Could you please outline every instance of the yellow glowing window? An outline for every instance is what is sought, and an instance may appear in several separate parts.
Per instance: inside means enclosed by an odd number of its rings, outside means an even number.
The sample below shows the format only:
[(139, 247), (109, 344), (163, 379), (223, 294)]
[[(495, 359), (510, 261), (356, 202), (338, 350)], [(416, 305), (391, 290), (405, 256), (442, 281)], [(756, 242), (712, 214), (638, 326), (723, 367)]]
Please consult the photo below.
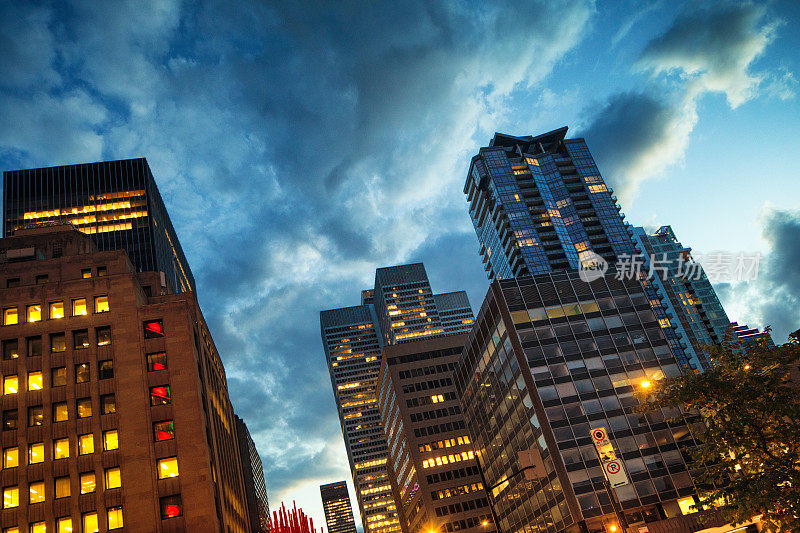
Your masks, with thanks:
[(68, 420), (68, 410), (66, 402), (58, 402), (53, 404), (53, 422), (62, 422)]
[(94, 453), (94, 441), (93, 434), (79, 435), (79, 440), (78, 451), (79, 455), (84, 455)]
[(71, 517), (65, 517), (56, 519), (56, 533), (72, 533), (73, 531), (72, 521)]
[(76, 299), (72, 301), (72, 316), (79, 316), (86, 315), (87, 313), (86, 299), (82, 298), (80, 299)]
[(33, 464), (42, 463), (44, 460), (44, 443), (35, 443), (33, 444), (29, 444), (28, 451), (28, 460), (29, 464)]
[(109, 310), (108, 296), (96, 296), (95, 299), (95, 312), (97, 313), (108, 312)]
[(42, 305), (29, 305), (26, 312), (27, 318), (27, 322), (31, 323), (41, 321), (42, 317)]
[(13, 527), (4, 528), (2, 531), (2, 533), (20, 533), (19, 530), (19, 528), (15, 526), (11, 526)]
[(12, 394), (16, 394), (18, 391), (18, 376), (14, 375), (8, 375), (3, 378), (3, 395)]
[(80, 488), (81, 494), (85, 494), (95, 492), (96, 488), (96, 481), (94, 472), (85, 472), (80, 475)]
[(64, 317), (64, 306), (63, 302), (52, 302), (50, 305), (50, 319), (60, 319)]
[(56, 459), (69, 458), (69, 451), (70, 447), (68, 438), (54, 440), (53, 445), (53, 458)]
[(659, 319), (658, 321), (661, 328), (667, 328), (671, 327), (671, 323), (670, 323), (669, 319), (663, 318), (665, 319)]
[(115, 507), (107, 509), (108, 523), (108, 530), (118, 529), (123, 527), (123, 522), (122, 507)]
[(3, 494), (4, 498), (3, 505), (4, 508), (14, 508), (19, 506), (19, 489), (15, 486), (10, 487), (5, 487), (3, 490)]
[(92, 512), (88, 513), (84, 513), (82, 516), (82, 527), (83, 525), (82, 533), (95, 533), (99, 531), (99, 524), (98, 517), (96, 512)]
[(55, 478), (55, 498), (60, 498), (69, 497), (71, 494), (71, 482), (69, 476)]
[(697, 512), (697, 510), (692, 508), (695, 504), (693, 497), (686, 497), (678, 500), (677, 502), (680, 508), (681, 512), (685, 515)]
[[(31, 523), (29, 527), (29, 533), (46, 533), (46, 524), (43, 520), (39, 522)], [(33, 503), (35, 502), (30, 502)]]
[(17, 308), (8, 308), (4, 309), (3, 314), (3, 325), (11, 325), (18, 324), (18, 320), (19, 320)]
[(3, 467), (4, 469), (17, 467), (19, 464), (19, 451), (18, 447), (12, 447), (10, 448), (5, 448), (3, 451)]
[(43, 480), (38, 482), (34, 482), (29, 484), (29, 503), (33, 504), (36, 503), (43, 502), (45, 499), (45, 489)]
[(119, 466), (114, 468), (110, 468), (105, 470), (105, 489), (112, 489), (121, 487), (121, 474)]
[(178, 463), (176, 457), (169, 457), (171, 458), (160, 459), (158, 462), (158, 478), (161, 479), (174, 477), (178, 477)]
[(114, 450), (118, 449), (118, 434), (117, 430), (108, 430), (103, 433), (103, 448), (105, 451)]
[(43, 387), (43, 383), (42, 372), (38, 371), (34, 372), (30, 372), (28, 375), (28, 391), (37, 390), (41, 390)]

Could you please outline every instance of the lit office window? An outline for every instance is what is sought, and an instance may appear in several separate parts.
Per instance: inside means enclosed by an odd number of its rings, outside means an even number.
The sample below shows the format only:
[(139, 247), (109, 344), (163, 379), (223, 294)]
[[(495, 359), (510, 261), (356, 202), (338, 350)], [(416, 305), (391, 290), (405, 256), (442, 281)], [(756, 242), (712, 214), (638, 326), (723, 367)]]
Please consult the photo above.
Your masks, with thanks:
[(148, 371), (153, 371), (162, 370), (167, 368), (167, 357), (165, 352), (159, 352), (155, 353), (147, 354), (147, 361)]
[(118, 449), (118, 433), (116, 429), (112, 430), (108, 430), (103, 433), (103, 447), (104, 451), (114, 450)]
[(75, 365), (75, 371), (76, 383), (82, 383), (90, 381), (90, 368), (89, 363), (83, 363)]
[(19, 464), (19, 447), (10, 447), (3, 450), (3, 468), (5, 469), (17, 467)]
[(39, 481), (37, 482), (33, 482), (29, 484), (29, 504), (39, 503), (45, 501), (45, 490), (43, 481)]
[(95, 313), (109, 312), (109, 307), (108, 296), (96, 296), (95, 299)]
[(28, 408), (28, 427), (37, 427), (43, 425), (44, 413), (42, 404), (37, 406), (32, 406)]
[(94, 472), (86, 472), (80, 474), (80, 490), (81, 494), (93, 493), (96, 489), (96, 480)]
[(68, 411), (67, 402), (57, 402), (53, 404), (53, 411), (52, 418), (53, 422), (62, 422), (68, 420)]
[(12, 486), (8, 487), (3, 487), (3, 497), (4, 495), (3, 506), (5, 508), (14, 508), (19, 506), (19, 490), (17, 486)]
[(53, 460), (59, 459), (68, 458), (70, 449), (69, 440), (68, 438), (63, 438), (54, 440), (53, 445)]
[(62, 517), (56, 519), (56, 533), (73, 533), (72, 517)]
[(71, 481), (69, 476), (64, 476), (62, 477), (55, 478), (55, 498), (63, 498), (71, 496)]
[(100, 327), (96, 328), (96, 332), (97, 342), (98, 346), (106, 346), (111, 344), (111, 328), (107, 326), (105, 327)]
[(107, 508), (108, 524), (108, 529), (111, 530), (118, 529), (123, 527), (123, 522), (122, 507)]
[(171, 457), (158, 460), (158, 478), (161, 479), (169, 478), (178, 476), (178, 463), (176, 457)]
[(94, 453), (94, 443), (93, 434), (79, 435), (79, 446), (78, 450), (80, 455), (85, 455)]
[(76, 404), (77, 418), (86, 418), (92, 416), (92, 405), (91, 398), (81, 398), (76, 400)]
[(76, 349), (83, 349), (89, 347), (89, 337), (88, 330), (85, 329), (73, 331), (73, 347)]
[(42, 306), (38, 304), (34, 304), (36, 305), (31, 305), (27, 306), (26, 314), (27, 318), (27, 322), (32, 323), (36, 322), (41, 321), (42, 317)]
[(72, 300), (72, 316), (82, 316), (87, 314), (87, 307), (85, 297), (84, 298)]
[(16, 394), (18, 391), (18, 375), (8, 375), (3, 378), (3, 395), (12, 394)]
[(167, 385), (165, 386), (152, 387), (150, 390), (150, 395), (151, 405), (155, 406), (160, 405), (171, 404), (171, 398), (170, 387)]
[(99, 525), (98, 516), (96, 512), (90, 512), (82, 514), (82, 527), (83, 525), (82, 533), (95, 533), (99, 532)]
[(3, 325), (13, 325), (18, 324), (19, 317), (18, 316), (18, 311), (16, 307), (11, 308), (7, 308), (3, 310)]
[(121, 487), (121, 473), (119, 467), (112, 468), (105, 469), (105, 489), (107, 490)]
[[(30, 523), (29, 526), (29, 533), (46, 533), (46, 524), (43, 520), (38, 522)], [(33, 503), (35, 502), (30, 502)]]
[(173, 439), (175, 435), (174, 430), (174, 425), (173, 421), (169, 420), (154, 423), (154, 433), (155, 441), (161, 441)]
[(34, 443), (28, 445), (28, 464), (35, 464), (44, 462), (44, 443)]
[(41, 370), (34, 372), (30, 372), (28, 375), (28, 391), (41, 390), (43, 387), (43, 379)]
[(61, 319), (65, 317), (64, 310), (64, 304), (61, 300), (57, 302), (50, 303), (50, 319)]

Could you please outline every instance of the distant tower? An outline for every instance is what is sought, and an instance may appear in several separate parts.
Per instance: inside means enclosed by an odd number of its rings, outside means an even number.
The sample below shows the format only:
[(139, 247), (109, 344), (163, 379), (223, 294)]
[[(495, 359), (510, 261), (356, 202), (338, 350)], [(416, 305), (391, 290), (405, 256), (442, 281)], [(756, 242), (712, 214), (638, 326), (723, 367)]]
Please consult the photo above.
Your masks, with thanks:
[(328, 533), (355, 533), (356, 529), (348, 489), (345, 481), (341, 481), (320, 486), (321, 497), (323, 505)]

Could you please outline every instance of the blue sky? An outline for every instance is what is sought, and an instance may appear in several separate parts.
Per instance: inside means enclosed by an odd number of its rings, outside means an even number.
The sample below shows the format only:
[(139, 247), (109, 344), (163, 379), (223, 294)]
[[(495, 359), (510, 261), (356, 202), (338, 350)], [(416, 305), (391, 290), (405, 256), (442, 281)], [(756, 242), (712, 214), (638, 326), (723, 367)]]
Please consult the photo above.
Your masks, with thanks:
[(615, 187), (628, 221), (638, 225), (671, 224), (682, 241), (697, 251), (762, 252), (759, 280), (716, 287), (732, 319), (757, 325), (773, 324), (777, 341), (800, 326), (800, 201), (797, 194), (800, 163), (800, 6), (795, 2), (515, 2), (294, 3), (185, 2), (0, 2), (0, 166), (2, 170), (133, 157), (147, 157), (197, 280), (199, 298), (225, 363), (234, 407), (247, 421), (262, 457), (272, 503), (295, 499), (321, 524), (318, 484), (350, 477), (319, 336), (318, 310), (357, 304), (360, 289), (371, 286), (375, 267), (424, 260), (435, 291), (467, 289), (476, 308), (487, 288), (462, 192), (469, 158), (498, 131), (517, 135), (536, 134), (568, 124), (571, 134), (585, 136), (606, 180)]

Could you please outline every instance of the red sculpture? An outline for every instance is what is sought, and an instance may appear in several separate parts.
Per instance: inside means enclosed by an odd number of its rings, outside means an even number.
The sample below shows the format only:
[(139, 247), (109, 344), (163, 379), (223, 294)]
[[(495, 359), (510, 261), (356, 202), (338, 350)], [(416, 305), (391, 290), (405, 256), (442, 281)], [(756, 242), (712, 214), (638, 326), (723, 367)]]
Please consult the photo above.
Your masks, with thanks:
[[(270, 529), (270, 533), (317, 533), (313, 526), (313, 519), (305, 515), (302, 509), (298, 509), (295, 502), (293, 500), (293, 509), (288, 512), (283, 503), (278, 511), (273, 511), (273, 517)], [(319, 533), (323, 533), (323, 528), (320, 528)]]

